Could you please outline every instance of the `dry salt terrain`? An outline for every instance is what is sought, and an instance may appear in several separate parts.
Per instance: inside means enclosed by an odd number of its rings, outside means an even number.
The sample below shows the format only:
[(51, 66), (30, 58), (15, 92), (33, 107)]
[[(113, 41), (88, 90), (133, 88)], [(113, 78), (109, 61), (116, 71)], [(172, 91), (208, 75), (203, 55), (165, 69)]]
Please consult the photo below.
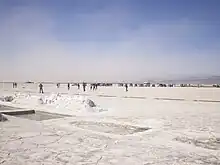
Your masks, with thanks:
[[(176, 87), (172, 88), (145, 88), (137, 87), (130, 88), (127, 93), (123, 87), (99, 87), (97, 91), (90, 91), (88, 86), (87, 92), (83, 92), (72, 86), (69, 92), (66, 85), (61, 84), (59, 89), (53, 84), (44, 85), (45, 94), (38, 94), (38, 84), (18, 84), (18, 89), (12, 89), (12, 84), (0, 84), (0, 111), (2, 112), (13, 107), (20, 109), (35, 110), (36, 114), (14, 116), (4, 115), (8, 120), (0, 123), (0, 164), (7, 165), (57, 165), (133, 165), (195, 165), (199, 164), (216, 165), (220, 164), (220, 89), (214, 88), (180, 88)], [(6, 96), (12, 96), (12, 102), (6, 102), (5, 100)]]

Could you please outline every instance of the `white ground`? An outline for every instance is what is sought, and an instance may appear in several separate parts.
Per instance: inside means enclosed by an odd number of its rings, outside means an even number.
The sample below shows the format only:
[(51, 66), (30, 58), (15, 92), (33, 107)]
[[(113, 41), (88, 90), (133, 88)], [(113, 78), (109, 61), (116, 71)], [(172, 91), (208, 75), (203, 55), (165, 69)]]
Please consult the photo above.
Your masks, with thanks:
[[(177, 164), (182, 165), (187, 164), (191, 165), (198, 164), (211, 164), (216, 165), (220, 164), (220, 101), (220, 89), (208, 88), (132, 88), (126, 93), (124, 88), (110, 87), (103, 87), (94, 92), (89, 90), (84, 93), (73, 86), (70, 91), (67, 91), (67, 85), (62, 85), (58, 90), (55, 85), (45, 85), (45, 94), (38, 94), (37, 85), (19, 85), (19, 89), (12, 89), (12, 84), (0, 84), (0, 97), (12, 95), (16, 98), (12, 103), (0, 102), (0, 104), (13, 105), (11, 106), (20, 107), (63, 114), (73, 115), (73, 117), (62, 118), (42, 121), (36, 121), (8, 116), (9, 121), (0, 123), (0, 164), (8, 165), (41, 164), (47, 165), (52, 164), (87, 165), (91, 164), (106, 165), (110, 164), (119, 165), (146, 165), (155, 164), (166, 165)], [(97, 106), (95, 107), (90, 107), (85, 100), (92, 99)], [(150, 129), (143, 132), (134, 132), (139, 131), (138, 127)], [(43, 99), (44, 104), (41, 104)]]

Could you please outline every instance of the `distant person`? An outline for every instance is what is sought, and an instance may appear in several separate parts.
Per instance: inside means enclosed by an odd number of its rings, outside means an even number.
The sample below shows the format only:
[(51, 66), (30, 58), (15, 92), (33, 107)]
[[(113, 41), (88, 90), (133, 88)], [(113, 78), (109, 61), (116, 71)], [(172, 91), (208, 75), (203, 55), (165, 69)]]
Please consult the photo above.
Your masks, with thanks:
[(98, 85), (97, 84), (96, 82), (94, 85), (94, 90), (96, 90)]
[(17, 83), (13, 82), (13, 88), (16, 88), (17, 87)]
[(39, 92), (41, 93), (45, 93), (43, 91), (43, 84), (41, 83), (39, 85), (39, 90), (40, 88)]
[(77, 87), (78, 85), (78, 89), (80, 89), (80, 84), (78, 82)]
[(68, 84), (67, 87), (68, 85), (68, 90), (70, 90), (70, 83), (68, 83)]
[(94, 86), (94, 84), (90, 84), (90, 90), (92, 90)]
[(129, 85), (125, 84), (126, 93), (128, 90), (128, 86)]
[(85, 93), (86, 89), (86, 84), (87, 83), (83, 82), (83, 90)]
[(60, 86), (60, 83), (57, 83), (57, 88), (61, 87)]

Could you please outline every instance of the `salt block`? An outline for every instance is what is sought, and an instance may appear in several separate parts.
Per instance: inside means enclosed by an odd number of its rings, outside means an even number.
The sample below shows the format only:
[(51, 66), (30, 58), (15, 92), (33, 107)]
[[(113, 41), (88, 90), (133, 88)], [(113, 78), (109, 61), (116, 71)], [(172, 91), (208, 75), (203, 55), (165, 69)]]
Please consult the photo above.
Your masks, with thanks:
[(0, 113), (0, 122), (3, 122), (8, 120), (5, 116)]
[(4, 101), (7, 102), (12, 102), (14, 98), (11, 96), (6, 96), (5, 98), (4, 96)]
[(89, 107), (96, 107), (95, 103), (91, 100), (90, 99), (86, 99), (85, 102)]

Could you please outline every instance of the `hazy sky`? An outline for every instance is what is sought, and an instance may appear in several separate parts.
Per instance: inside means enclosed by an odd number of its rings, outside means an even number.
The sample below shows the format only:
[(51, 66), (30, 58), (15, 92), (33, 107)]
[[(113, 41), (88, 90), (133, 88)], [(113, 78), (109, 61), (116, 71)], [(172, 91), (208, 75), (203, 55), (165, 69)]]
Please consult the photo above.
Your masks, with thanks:
[(220, 75), (220, 0), (0, 0), (0, 80), (8, 81), (12, 80), (55, 81), (91, 81), (95, 80), (102, 81), (138, 80), (143, 79), (180, 77), (185, 76), (216, 75)]

